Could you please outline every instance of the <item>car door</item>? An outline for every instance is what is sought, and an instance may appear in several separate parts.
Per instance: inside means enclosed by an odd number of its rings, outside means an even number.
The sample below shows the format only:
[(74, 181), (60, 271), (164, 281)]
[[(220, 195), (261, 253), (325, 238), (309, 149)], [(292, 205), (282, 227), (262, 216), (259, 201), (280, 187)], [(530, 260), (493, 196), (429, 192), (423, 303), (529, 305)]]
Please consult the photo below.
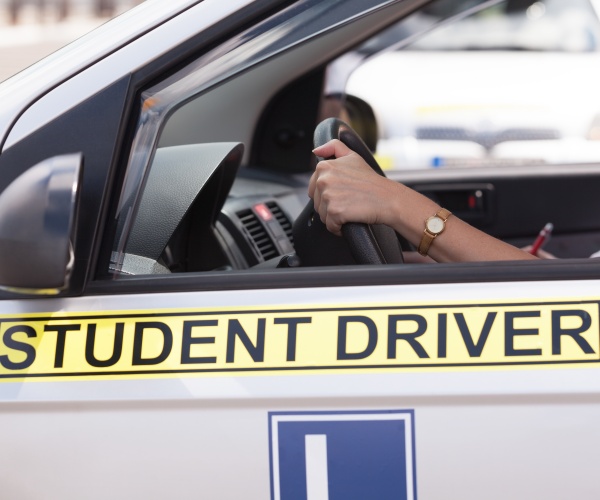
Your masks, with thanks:
[[(404, 18), (427, 2), (261, 2), (224, 17), (217, 2), (203, 2), (162, 25), (168, 32), (211, 18), (215, 22), (145, 60), (130, 61), (126, 75), (13, 144), (0, 155), (3, 195), (28, 166), (72, 149), (84, 154), (75, 233), (66, 235), (74, 246), (74, 266), (70, 277), (52, 297), (2, 291), (0, 414), (3, 441), (2, 482), (8, 496), (42, 498), (158, 498), (173, 497), (257, 498), (404, 498), (454, 496), (476, 498), (593, 496), (599, 386), (593, 375), (600, 350), (597, 286), (599, 270), (593, 259), (494, 263), (306, 266), (294, 261), (294, 240), (288, 229), (309, 201), (305, 189), (313, 166), (311, 132), (323, 115), (328, 63), (396, 20)], [(403, 181), (439, 195), (490, 184), (500, 192), (502, 177), (451, 174), (435, 179), (422, 172)]]

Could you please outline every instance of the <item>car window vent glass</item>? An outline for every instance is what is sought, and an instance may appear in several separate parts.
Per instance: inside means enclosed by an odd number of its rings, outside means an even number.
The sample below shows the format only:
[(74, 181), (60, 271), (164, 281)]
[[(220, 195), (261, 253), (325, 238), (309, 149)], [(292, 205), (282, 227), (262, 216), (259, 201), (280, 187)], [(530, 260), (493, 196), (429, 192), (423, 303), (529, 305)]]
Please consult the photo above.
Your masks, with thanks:
[(292, 225), (289, 219), (282, 210), (276, 202), (267, 202), (266, 205), (274, 216), (281, 226), (290, 242), (293, 244), (293, 234)]
[(268, 233), (266, 229), (260, 221), (255, 213), (251, 209), (247, 209), (236, 213), (236, 214), (250, 238), (259, 254), (265, 261), (277, 256), (278, 253), (274, 243)]

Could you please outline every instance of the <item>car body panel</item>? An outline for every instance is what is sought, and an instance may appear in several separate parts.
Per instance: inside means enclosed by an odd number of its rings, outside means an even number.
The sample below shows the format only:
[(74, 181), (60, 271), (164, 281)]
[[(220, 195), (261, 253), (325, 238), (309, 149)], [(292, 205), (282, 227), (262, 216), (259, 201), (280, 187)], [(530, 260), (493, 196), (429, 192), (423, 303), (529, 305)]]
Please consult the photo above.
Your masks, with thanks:
[[(39, 381), (0, 382), (5, 447), (15, 451), (5, 455), (2, 478), (8, 492), (16, 496), (75, 497), (84, 490), (87, 498), (188, 496), (201, 482), (202, 490), (223, 498), (249, 497), (262, 498), (269, 495), (269, 451), (268, 412), (413, 409), (415, 415), (417, 484), (420, 495), (438, 496), (449, 488), (469, 497), (503, 498), (518, 486), (518, 497), (539, 494), (558, 498), (569, 491), (590, 499), (594, 490), (595, 425), (600, 407), (596, 398), (600, 388), (596, 377), (590, 377), (590, 369), (554, 365), (429, 369), (393, 369), (375, 373), (358, 369), (341, 372), (194, 375), (81, 377)], [(68, 299), (54, 317), (112, 311), (124, 313), (152, 308), (154, 317), (162, 311), (204, 310), (229, 311), (233, 302), (241, 310), (262, 311), (254, 316), (266, 317), (265, 309), (288, 309), (291, 300), (304, 316), (325, 306), (330, 312), (334, 293), (339, 307), (355, 309), (392, 303), (437, 304), (446, 311), (450, 293), (455, 304), (474, 303), (529, 303), (530, 310), (540, 310), (540, 304), (555, 303), (555, 286), (546, 283), (544, 294), (538, 282), (500, 285), (480, 284), (475, 291), (472, 286), (357, 287), (339, 294), (339, 289), (292, 290), (285, 292), (157, 294), (149, 305), (147, 295), (132, 295), (125, 305), (120, 297)], [(597, 305), (597, 280), (582, 288), (581, 282), (560, 283), (561, 301), (571, 299), (573, 308), (590, 299)], [(77, 472), (72, 480), (48, 465), (54, 460), (60, 461), (60, 471)], [(512, 478), (511, 484), (489, 490), (489, 483), (501, 482), (508, 473)], [(27, 462), (22, 474), (15, 474), (14, 463)], [(44, 305), (28, 303), (30, 310), (44, 310)], [(29, 480), (33, 474), (46, 480), (33, 483)], [(209, 345), (201, 353), (216, 354)], [(55, 301), (43, 301), (46, 305), (57, 307)], [(443, 491), (438, 486), (440, 477), (444, 479)], [(463, 483), (469, 478), (468, 495)], [(44, 415), (44, 426), (37, 422)], [(451, 459), (460, 463), (450, 467)], [(163, 471), (149, 476), (148, 471)]]

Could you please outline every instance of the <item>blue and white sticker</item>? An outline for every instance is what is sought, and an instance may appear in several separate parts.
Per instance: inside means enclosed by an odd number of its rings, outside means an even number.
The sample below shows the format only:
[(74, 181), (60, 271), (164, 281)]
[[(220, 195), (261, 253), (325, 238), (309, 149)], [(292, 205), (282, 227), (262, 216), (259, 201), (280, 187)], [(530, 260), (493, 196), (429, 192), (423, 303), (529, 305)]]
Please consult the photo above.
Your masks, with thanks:
[(271, 479), (271, 496), (273, 500), (334, 500), (373, 499), (416, 500), (415, 440), (414, 435), (414, 412), (410, 410), (385, 410), (381, 411), (311, 412), (269, 412)]

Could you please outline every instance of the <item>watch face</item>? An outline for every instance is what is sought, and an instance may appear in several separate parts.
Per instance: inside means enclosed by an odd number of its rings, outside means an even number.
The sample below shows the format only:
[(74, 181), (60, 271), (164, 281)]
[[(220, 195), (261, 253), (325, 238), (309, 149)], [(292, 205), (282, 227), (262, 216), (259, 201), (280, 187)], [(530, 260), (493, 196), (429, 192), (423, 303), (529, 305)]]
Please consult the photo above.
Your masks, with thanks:
[(434, 234), (438, 234), (443, 231), (445, 225), (444, 221), (440, 218), (436, 216), (433, 216), (427, 220), (427, 222), (426, 226), (429, 231)]

